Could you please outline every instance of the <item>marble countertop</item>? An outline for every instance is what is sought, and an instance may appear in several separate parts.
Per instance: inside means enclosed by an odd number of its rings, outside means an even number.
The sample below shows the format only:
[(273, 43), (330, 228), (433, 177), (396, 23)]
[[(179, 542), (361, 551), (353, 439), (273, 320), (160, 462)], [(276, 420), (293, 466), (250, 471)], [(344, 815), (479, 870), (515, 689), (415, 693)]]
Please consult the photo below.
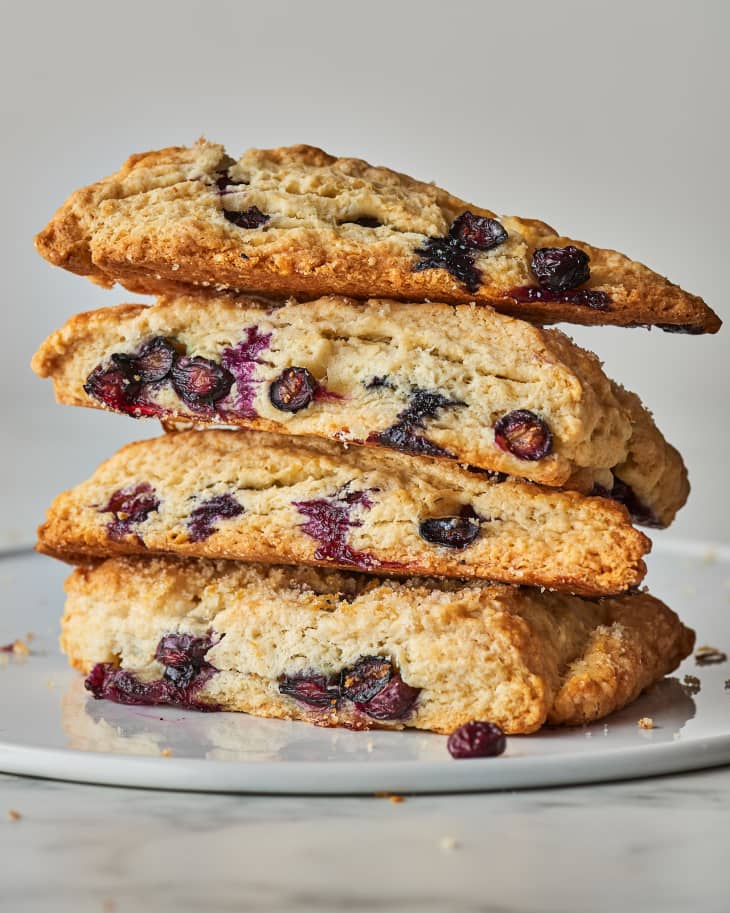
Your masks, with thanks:
[(399, 804), (383, 798), (321, 798), (171, 793), (70, 784), (0, 775), (0, 855), (2, 874), (0, 909), (9, 913), (88, 913), (236, 911), (332, 911), (421, 913), (461, 911), (495, 913), (597, 913), (620, 910), (629, 913), (725, 913), (730, 907), (728, 816), (730, 809), (730, 767), (689, 774), (593, 786), (483, 794), (407, 797)]

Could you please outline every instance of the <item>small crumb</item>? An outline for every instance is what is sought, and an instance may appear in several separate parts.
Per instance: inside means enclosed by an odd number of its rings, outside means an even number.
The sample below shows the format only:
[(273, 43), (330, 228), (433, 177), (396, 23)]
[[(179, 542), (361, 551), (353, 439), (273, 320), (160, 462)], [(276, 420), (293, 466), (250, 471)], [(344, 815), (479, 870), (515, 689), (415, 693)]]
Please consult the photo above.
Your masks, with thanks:
[(684, 675), (682, 687), (686, 694), (693, 696), (699, 693), (701, 689), (701, 680), (696, 676), (687, 674), (689, 675)]
[(26, 643), (22, 639), (17, 639), (10, 643), (0, 646), (0, 653), (11, 653), (17, 655), (28, 655), (30, 651)]
[(17, 810), (13, 809), (8, 809), (8, 818), (12, 821), (19, 821), (22, 816)]
[(173, 753), (172, 749), (168, 747), (168, 748), (163, 749), (160, 753), (162, 757), (172, 757)]
[(46, 684), (47, 689), (51, 690), (55, 688), (56, 684), (54, 680), (49, 678), (50, 679), (47, 679), (45, 684)]
[(702, 562), (705, 564), (712, 564), (718, 562), (717, 553), (715, 549), (709, 548), (711, 549), (706, 550), (702, 557)]
[(117, 909), (117, 905), (115, 901), (110, 899), (103, 901), (102, 908), (103, 913), (116, 913)]
[(28, 642), (32, 642), (35, 638), (35, 634), (32, 632), (27, 632), (26, 635), (26, 639)]
[(373, 752), (375, 748), (375, 744), (372, 740), (368, 740), (366, 744), (366, 749), (368, 753), (372, 753)]
[(724, 685), (725, 690), (730, 690), (730, 678), (725, 680)]
[(694, 655), (696, 664), (702, 666), (719, 664), (727, 661), (727, 654), (723, 651), (715, 647), (705, 645), (700, 647), (696, 650)]
[(641, 729), (646, 730), (652, 730), (654, 727), (654, 722), (652, 718), (648, 717), (643, 717), (638, 720), (638, 725)]
[(389, 795), (389, 800), (391, 803), (398, 804), (405, 802), (405, 797), (401, 795), (397, 794)]
[(439, 844), (439, 849), (446, 851), (453, 851), (459, 847), (459, 843), (454, 837), (450, 836), (445, 836), (440, 839)]

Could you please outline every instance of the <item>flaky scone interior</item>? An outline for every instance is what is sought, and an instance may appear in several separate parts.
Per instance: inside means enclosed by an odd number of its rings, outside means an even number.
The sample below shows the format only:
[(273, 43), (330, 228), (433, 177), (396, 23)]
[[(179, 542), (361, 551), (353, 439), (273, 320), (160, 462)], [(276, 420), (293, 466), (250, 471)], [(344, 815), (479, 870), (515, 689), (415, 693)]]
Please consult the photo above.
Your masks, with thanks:
[(628, 507), (637, 523), (666, 527), (689, 495), (687, 473), (679, 453), (664, 438), (640, 400), (606, 378), (598, 359), (556, 330), (544, 330), (483, 307), (336, 298), (277, 306), (250, 299), (221, 296), (202, 301), (192, 296), (174, 296), (149, 307), (128, 304), (77, 315), (46, 340), (32, 361), (35, 372), (52, 379), (59, 402), (107, 409), (135, 417), (155, 417), (167, 422), (230, 425), (297, 435), (310, 435), (441, 458), (554, 486), (613, 496)]

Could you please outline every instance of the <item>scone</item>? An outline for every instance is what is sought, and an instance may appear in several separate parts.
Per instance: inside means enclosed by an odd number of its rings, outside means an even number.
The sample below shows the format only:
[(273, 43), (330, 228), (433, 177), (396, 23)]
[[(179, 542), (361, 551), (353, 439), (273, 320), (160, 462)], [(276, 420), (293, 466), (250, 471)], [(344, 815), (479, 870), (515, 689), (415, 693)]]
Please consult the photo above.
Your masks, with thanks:
[(501, 311), (544, 323), (567, 321), (583, 324), (659, 325), (669, 330), (693, 333), (717, 332), (721, 321), (701, 300), (624, 255), (565, 238), (541, 221), (500, 216), (456, 198), (440, 188), (357, 159), (332, 157), (319, 149), (302, 145), (271, 150), (248, 150), (237, 163), (220, 146), (201, 140), (192, 148), (176, 147), (132, 156), (115, 175), (73, 193), (36, 240), (37, 249), (46, 259), (108, 287), (118, 281), (134, 292), (178, 291), (182, 288), (263, 292), (277, 296), (317, 297), (328, 294), (490, 304)]
[(116, 558), (76, 572), (69, 578), (61, 644), (73, 665), (88, 675), (86, 686), (94, 696), (134, 704), (170, 704), (204, 710), (238, 710), (261, 716), (306, 720), (324, 726), (416, 728), (448, 733), (473, 718), (495, 722), (509, 733), (530, 733), (546, 722), (571, 725), (594, 721), (621, 707), (674, 668), (691, 651), (694, 636), (664, 604), (645, 593), (595, 600), (488, 584), (416, 579), (400, 582), (318, 569), (269, 567), (220, 561), (134, 558)]
[(204, 430), (174, 433), (128, 445), (97, 469), (92, 478), (56, 498), (39, 533), (39, 550), (72, 562), (118, 554), (170, 554), (284, 564), (326, 565), (409, 576), (417, 574), (470, 577), (533, 585), (590, 595), (621, 592), (640, 583), (646, 571), (642, 556), (651, 549), (649, 539), (632, 527), (625, 508), (610, 500), (472, 472), (452, 463), (369, 448), (347, 448), (328, 441), (247, 431)]
[[(302, 304), (263, 307), (250, 299), (212, 298), (203, 308), (193, 296), (162, 300), (156, 306), (125, 305), (77, 315), (45, 342), (32, 361), (35, 372), (52, 379), (60, 403), (105, 408), (135, 416), (231, 425), (387, 447), (408, 453), (455, 459), (462, 463), (526, 478), (549, 485), (617, 493), (641, 522), (667, 526), (688, 495), (687, 473), (678, 452), (665, 441), (639, 400), (623, 394), (604, 374), (597, 358), (574, 345), (565, 335), (471, 305), (420, 304), (328, 298)], [(622, 467), (629, 466), (630, 486)]]

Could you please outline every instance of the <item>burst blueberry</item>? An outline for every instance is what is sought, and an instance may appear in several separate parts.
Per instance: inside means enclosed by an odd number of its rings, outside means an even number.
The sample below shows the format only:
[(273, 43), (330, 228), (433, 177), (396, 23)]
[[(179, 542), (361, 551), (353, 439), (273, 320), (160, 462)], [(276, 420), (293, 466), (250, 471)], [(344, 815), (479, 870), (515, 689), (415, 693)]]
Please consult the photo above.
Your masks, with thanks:
[(368, 701), (355, 703), (355, 708), (376, 720), (399, 720), (405, 718), (412, 710), (420, 693), (420, 689), (407, 685), (397, 673), (392, 676), (384, 687)]
[(212, 711), (220, 709), (217, 705), (200, 701), (198, 694), (204, 685), (218, 670), (205, 659), (206, 654), (220, 639), (211, 632), (202, 637), (186, 634), (170, 633), (161, 638), (155, 652), (155, 659), (165, 667), (163, 678), (150, 681), (142, 681), (131, 671), (119, 668), (111, 663), (98, 663), (92, 669), (85, 682), (85, 687), (97, 699), (105, 699), (125, 704), (138, 705), (167, 705), (204, 711)]
[(499, 221), (493, 218), (478, 216), (466, 211), (453, 222), (449, 230), (449, 236), (457, 240), (470, 249), (482, 251), (487, 251), (505, 242), (508, 236), (506, 231)]
[(84, 385), (85, 392), (113, 410), (128, 413), (134, 411), (142, 385), (139, 380), (135, 379), (129, 367), (121, 364), (113, 364), (107, 368), (99, 366), (91, 372)]
[(576, 287), (587, 281), (590, 277), (589, 256), (575, 246), (570, 245), (562, 248), (540, 248), (534, 251), (531, 263), (533, 271), (540, 285), (554, 292), (562, 292)]
[(488, 251), (507, 240), (507, 233), (497, 220), (475, 215), (467, 211), (452, 222), (447, 237), (427, 238), (421, 247), (415, 251), (419, 258), (412, 268), (416, 272), (432, 269), (445, 269), (453, 276), (465, 285), (468, 291), (475, 293), (481, 285), (481, 271), (475, 266), (474, 257), (475, 251)]
[(532, 411), (523, 409), (510, 412), (500, 418), (494, 426), (495, 442), (500, 449), (510, 453), (519, 459), (529, 461), (536, 461), (542, 459), (551, 452), (553, 442), (551, 433), (546, 423)]
[(168, 377), (172, 369), (177, 353), (171, 342), (163, 337), (155, 337), (142, 347), (132, 363), (132, 369), (138, 378), (143, 384), (160, 382)]
[(340, 678), (340, 693), (349, 700), (359, 703), (365, 703), (369, 701), (385, 687), (393, 675), (393, 666), (390, 660), (382, 656), (366, 656), (361, 658), (352, 666), (341, 671)]

